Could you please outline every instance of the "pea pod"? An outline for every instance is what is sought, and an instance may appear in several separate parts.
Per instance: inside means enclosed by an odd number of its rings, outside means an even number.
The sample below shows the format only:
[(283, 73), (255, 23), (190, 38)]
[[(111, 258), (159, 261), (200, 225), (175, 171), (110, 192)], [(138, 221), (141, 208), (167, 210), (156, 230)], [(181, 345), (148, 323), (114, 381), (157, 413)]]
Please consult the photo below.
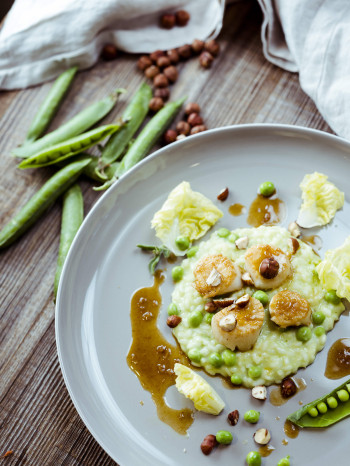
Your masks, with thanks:
[(117, 131), (123, 126), (121, 125), (106, 125), (94, 129), (70, 139), (44, 150), (24, 160), (19, 164), (18, 168), (32, 168), (41, 167), (53, 164), (58, 163), (77, 154), (86, 150)]
[[(350, 379), (329, 393), (307, 404), (300, 409), (288, 416), (287, 419), (300, 427), (324, 428), (333, 424), (341, 420), (350, 415), (350, 399), (347, 401), (341, 401), (337, 392), (344, 390), (349, 393), (350, 385)], [(317, 410), (317, 406), (322, 406), (325, 404), (327, 408), (326, 412), (322, 413)], [(310, 411), (313, 415), (309, 415)]]
[(73, 240), (83, 220), (84, 213), (84, 209), (82, 192), (78, 184), (75, 184), (66, 191), (63, 197), (63, 202), (61, 228), (59, 250), (54, 283), (54, 295), (56, 296), (59, 282), (63, 266), (67, 255)]
[(107, 115), (114, 107), (117, 101), (119, 94), (126, 91), (122, 89), (117, 89), (115, 92), (103, 99), (89, 106), (80, 112), (60, 127), (32, 143), (29, 143), (13, 150), (14, 155), (21, 158), (27, 158), (52, 146), (74, 137), (82, 133), (90, 128)]
[(103, 176), (100, 172), (104, 172), (105, 168), (117, 160), (123, 153), (129, 142), (144, 120), (149, 110), (149, 103), (152, 96), (152, 92), (151, 87), (146, 83), (142, 83), (124, 112), (122, 116), (123, 120), (129, 122), (119, 132), (111, 136), (104, 148), (101, 155), (98, 169), (98, 174), (101, 178)]
[(68, 90), (78, 69), (77, 67), (72, 67), (64, 72), (57, 78), (35, 116), (26, 136), (26, 143), (35, 141), (43, 134), (49, 125), (57, 111), (61, 102)]
[(84, 169), (91, 161), (91, 157), (85, 157), (80, 160), (67, 165), (53, 175), (12, 219), (0, 232), (0, 249), (4, 248), (8, 246), (19, 237), (50, 207), (54, 201), (74, 183)]

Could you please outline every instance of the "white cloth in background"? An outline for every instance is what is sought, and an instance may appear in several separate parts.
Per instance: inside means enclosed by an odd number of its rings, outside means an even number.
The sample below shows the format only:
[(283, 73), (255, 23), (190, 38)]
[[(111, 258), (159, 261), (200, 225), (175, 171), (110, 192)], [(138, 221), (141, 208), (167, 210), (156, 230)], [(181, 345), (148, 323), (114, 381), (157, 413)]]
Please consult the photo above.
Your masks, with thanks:
[[(11, 89), (22, 88), (52, 79), (69, 66), (76, 65), (83, 69), (91, 66), (97, 61), (102, 45), (109, 41), (115, 43), (119, 49), (134, 53), (147, 53), (159, 48), (168, 49), (189, 43), (195, 38), (204, 39), (215, 36), (220, 32), (224, 10), (224, 0), (33, 0), (16, 0), (0, 33), (0, 89)], [(313, 100), (326, 121), (338, 135), (350, 139), (350, 0), (258, 0), (264, 15), (261, 33), (264, 55), (269, 61), (291, 72), (299, 72), (301, 87)], [(176, 27), (170, 30), (160, 29), (157, 22), (161, 13), (182, 8), (189, 10), (192, 19), (185, 28)]]

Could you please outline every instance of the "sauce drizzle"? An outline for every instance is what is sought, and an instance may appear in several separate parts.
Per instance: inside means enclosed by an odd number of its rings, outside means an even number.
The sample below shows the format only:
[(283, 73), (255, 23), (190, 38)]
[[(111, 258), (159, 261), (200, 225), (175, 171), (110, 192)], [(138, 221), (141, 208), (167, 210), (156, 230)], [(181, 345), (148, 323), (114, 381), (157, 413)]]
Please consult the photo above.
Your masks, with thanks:
[(164, 280), (164, 275), (157, 271), (154, 278), (154, 285), (137, 290), (132, 297), (131, 304), (132, 343), (127, 358), (127, 362), (130, 368), (137, 376), (143, 388), (150, 392), (157, 409), (157, 414), (160, 420), (167, 424), (180, 434), (185, 435), (193, 420), (193, 411), (187, 408), (179, 410), (172, 409), (166, 404), (164, 396), (168, 388), (175, 384), (174, 363), (179, 362), (188, 366), (186, 358), (179, 348), (170, 344), (163, 336), (156, 325), (161, 305), (161, 296), (159, 287)]
[(331, 347), (328, 352), (325, 374), (326, 377), (333, 380), (341, 378), (350, 374), (350, 338), (344, 338), (336, 341)]
[(237, 203), (230, 205), (229, 209), (228, 210), (231, 215), (235, 216), (239, 216), (245, 213), (246, 209), (244, 205)]
[(268, 198), (258, 194), (257, 196), (250, 206), (248, 214), (247, 223), (253, 227), (257, 227), (261, 225), (275, 225), (279, 223), (284, 219), (286, 210), (284, 202), (278, 198), (274, 196)]

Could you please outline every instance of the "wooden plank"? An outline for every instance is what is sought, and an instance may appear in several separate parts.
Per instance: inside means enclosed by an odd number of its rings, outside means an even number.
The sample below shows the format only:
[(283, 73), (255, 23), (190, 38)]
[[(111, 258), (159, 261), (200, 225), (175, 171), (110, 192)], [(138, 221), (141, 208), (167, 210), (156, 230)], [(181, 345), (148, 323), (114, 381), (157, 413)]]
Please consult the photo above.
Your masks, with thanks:
[[(5, 459), (7, 465), (111, 465), (115, 464), (90, 435), (73, 406), (64, 384), (57, 359), (54, 330), (54, 309), (52, 289), (59, 238), (61, 206), (58, 201), (49, 211), (22, 239), (1, 253), (0, 293), (0, 423), (1, 427), (0, 454), (13, 449), (14, 454)], [(180, 78), (172, 89), (172, 99), (187, 94), (189, 101), (199, 101), (204, 119), (209, 128), (255, 122), (278, 123), (306, 126), (331, 132), (309, 98), (300, 89), (297, 75), (286, 72), (268, 63), (262, 55), (260, 36), (261, 15), (254, 3), (245, 2), (232, 5), (226, 12), (224, 28), (220, 36), (221, 53), (209, 71), (201, 69), (196, 58), (179, 66)], [(22, 141), (38, 106), (50, 88), (51, 82), (25, 90), (3, 93), (0, 97), (0, 198), (1, 202), (0, 221), (1, 226), (25, 203), (51, 174), (52, 168), (20, 171), (16, 167), (17, 161), (10, 156), (11, 149)], [(144, 78), (136, 68), (136, 57), (125, 54), (115, 61), (98, 63), (94, 68), (79, 73), (63, 105), (52, 124), (52, 130), (90, 103), (103, 97), (117, 87), (126, 87), (128, 92), (105, 121), (111, 122), (124, 110), (128, 99)], [(81, 183), (84, 192), (85, 208), (87, 213), (101, 195), (91, 190), (92, 184), (84, 179)]]

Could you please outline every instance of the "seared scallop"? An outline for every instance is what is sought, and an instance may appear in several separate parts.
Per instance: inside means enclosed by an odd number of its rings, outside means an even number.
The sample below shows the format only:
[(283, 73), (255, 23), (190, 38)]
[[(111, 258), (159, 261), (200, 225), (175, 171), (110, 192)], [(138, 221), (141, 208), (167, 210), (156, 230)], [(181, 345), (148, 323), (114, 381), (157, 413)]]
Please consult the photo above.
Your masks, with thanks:
[(301, 295), (294, 291), (286, 290), (282, 290), (274, 295), (269, 304), (269, 308), (271, 320), (281, 327), (284, 328), (291, 326), (309, 325), (311, 321), (311, 308), (307, 300), (302, 297)]
[(214, 338), (219, 343), (232, 350), (237, 348), (241, 351), (246, 351), (252, 348), (259, 336), (264, 319), (265, 314), (264, 309), (260, 301), (250, 296), (245, 306), (241, 308), (238, 304), (234, 304), (216, 313), (212, 319), (211, 326)]
[(289, 258), (281, 249), (265, 244), (263, 245), (256, 245), (249, 248), (245, 255), (245, 265), (246, 269), (254, 283), (255, 287), (262, 289), (271, 289), (279, 286), (291, 275), (292, 270)]
[(228, 293), (242, 288), (241, 272), (239, 267), (233, 262), (225, 256), (220, 254), (216, 255), (209, 255), (202, 258), (198, 263), (194, 271), (194, 287), (200, 294), (206, 298)]

